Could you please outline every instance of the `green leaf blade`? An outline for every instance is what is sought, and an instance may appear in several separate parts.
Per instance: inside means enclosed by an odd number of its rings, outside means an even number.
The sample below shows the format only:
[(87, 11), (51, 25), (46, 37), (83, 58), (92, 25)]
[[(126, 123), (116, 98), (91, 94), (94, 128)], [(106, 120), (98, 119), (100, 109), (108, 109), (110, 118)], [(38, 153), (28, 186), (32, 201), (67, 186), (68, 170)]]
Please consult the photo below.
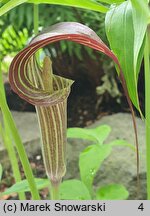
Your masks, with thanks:
[(98, 0), (99, 2), (103, 2), (108, 4), (112, 4), (116, 3), (119, 4), (125, 1), (126, 0)]
[(66, 6), (77, 7), (85, 9), (88, 9), (100, 12), (105, 13), (109, 10), (108, 9), (107, 7), (103, 5), (93, 1), (94, 0), (81, 0), (83, 1), (77, 0), (63, 0), (65, 1), (59, 0), (10, 0), (10, 1), (3, 5), (0, 9), (0, 16), (4, 15), (6, 13), (17, 6), (22, 4), (26, 2), (28, 3), (39, 4), (49, 4), (62, 5)]
[(118, 139), (116, 140), (115, 140), (109, 143), (108, 145), (111, 145), (113, 147), (117, 146), (124, 147), (128, 147), (134, 151), (136, 151), (136, 150), (135, 146), (129, 143), (125, 140)]
[[(64, 200), (90, 200), (91, 198), (88, 190), (84, 184), (84, 183), (78, 180), (74, 179), (75, 180), (67, 180), (63, 182), (60, 186), (60, 198)], [(15, 184), (6, 190), (5, 192), (1, 193), (2, 196), (20, 192), (26, 192), (30, 191), (30, 188), (28, 183), (27, 180), (22, 180), (22, 181)], [(37, 178), (34, 180), (39, 191), (40, 190), (44, 188), (49, 187), (50, 183), (51, 182), (47, 179), (43, 179)], [(71, 191), (70, 189), (71, 187)]]
[(78, 180), (74, 179), (75, 180), (68, 180), (63, 182), (60, 187), (60, 198), (63, 200), (91, 200), (91, 197), (87, 188), (84, 184), (84, 183)]
[[(23, 180), (20, 182), (18, 182), (9, 188), (0, 195), (8, 195), (14, 193), (22, 192), (26, 192), (30, 191), (30, 188), (27, 180)], [(38, 190), (42, 189), (49, 186), (50, 183), (48, 179), (45, 179), (35, 178), (35, 182)]]
[(105, 21), (106, 31), (109, 42), (112, 49), (117, 56), (119, 60), (126, 82), (129, 94), (132, 101), (136, 108), (140, 111), (138, 95), (137, 88), (137, 78), (136, 73), (134, 69), (134, 35), (133, 22), (132, 11), (131, 2), (127, 1), (118, 6), (113, 7), (109, 12), (107, 12)]
[(137, 76), (138, 78), (138, 75), (141, 63), (144, 53), (144, 47), (143, 45), (145, 37), (148, 21), (149, 15), (150, 15), (147, 2), (146, 0), (145, 1), (137, 0), (130, 0), (132, 5), (133, 22), (134, 32), (134, 69)]
[(68, 6), (77, 7), (85, 9), (88, 9), (100, 12), (105, 13), (107, 12), (108, 8), (103, 5), (93, 1), (94, 0), (81, 0), (83, 1), (77, 0), (49, 0), (28, 0), (29, 3), (40, 4), (42, 3), (49, 4), (63, 5)]
[(89, 146), (80, 154), (79, 163), (80, 173), (81, 179), (87, 187), (89, 190), (91, 194), (92, 192), (92, 184), (95, 176), (103, 161), (110, 155), (112, 148), (110, 145), (101, 145), (103, 146), (97, 145), (91, 145), (93, 146)]
[(88, 129), (78, 128), (68, 128), (67, 133), (67, 137), (70, 138), (75, 138), (88, 140), (92, 141), (96, 141), (95, 138), (94, 136), (93, 138), (93, 136)]
[(101, 125), (103, 126), (99, 126), (90, 130), (94, 131), (93, 132), (93, 134), (97, 139), (98, 144), (103, 144), (103, 143), (108, 136), (110, 134), (111, 130), (110, 126), (106, 125)]
[(20, 5), (28, 1), (26, 0), (10, 0), (10, 1), (3, 5), (0, 9), (0, 16), (4, 15), (6, 13), (15, 7)]
[(97, 190), (96, 197), (97, 200), (124, 200), (128, 198), (129, 194), (127, 190), (123, 185), (116, 184), (112, 184), (110, 185), (104, 186)]
[(103, 126), (99, 126), (95, 128), (90, 129), (80, 128), (69, 128), (67, 131), (67, 137), (70, 138), (76, 138), (88, 140), (95, 142), (101, 145), (108, 136), (111, 130), (111, 128), (107, 125), (101, 125)]

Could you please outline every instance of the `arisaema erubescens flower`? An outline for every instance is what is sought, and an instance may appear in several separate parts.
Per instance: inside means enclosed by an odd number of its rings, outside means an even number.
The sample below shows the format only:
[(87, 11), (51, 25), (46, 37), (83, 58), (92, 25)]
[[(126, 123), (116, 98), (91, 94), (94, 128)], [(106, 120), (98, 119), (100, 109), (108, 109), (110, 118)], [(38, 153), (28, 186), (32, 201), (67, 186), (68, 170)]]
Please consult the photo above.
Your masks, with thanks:
[(63, 40), (68, 40), (87, 46), (103, 53), (112, 58), (119, 69), (119, 75), (121, 80), (131, 109), (132, 109), (132, 105), (131, 105), (123, 75), (117, 57), (113, 53), (102, 41), (96, 34), (95, 32), (86, 26), (79, 23), (71, 22), (62, 22), (64, 23), (59, 23), (52, 26), (43, 31), (35, 37), (32, 40), (26, 48), (16, 55), (11, 64), (9, 74), (10, 83), (13, 90), (22, 98), (36, 106), (36, 109), (39, 121), (42, 141), (43, 156), (47, 174), (50, 179), (53, 186), (59, 185), (63, 176), (65, 175), (66, 165), (65, 159), (66, 157), (66, 135), (67, 123), (66, 110), (67, 98), (69, 94), (71, 85), (72, 85), (73, 81), (53, 74), (52, 71), (51, 60), (47, 57), (44, 58), (43, 69), (38, 63), (36, 56), (36, 52), (41, 48), (51, 43)]

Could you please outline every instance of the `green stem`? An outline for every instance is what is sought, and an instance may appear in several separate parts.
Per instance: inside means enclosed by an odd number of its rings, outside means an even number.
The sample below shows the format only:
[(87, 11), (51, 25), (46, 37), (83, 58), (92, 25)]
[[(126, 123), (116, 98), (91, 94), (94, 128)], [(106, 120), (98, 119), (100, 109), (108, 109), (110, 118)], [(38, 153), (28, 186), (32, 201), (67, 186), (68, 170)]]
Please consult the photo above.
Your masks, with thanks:
[(36, 35), (38, 33), (39, 21), (39, 11), (38, 4), (34, 4), (34, 34)]
[(5, 97), (5, 93), (3, 81), (2, 68), (2, 62), (1, 64), (2, 60), (1, 55), (0, 57), (0, 87), (2, 91), (3, 96)]
[[(39, 29), (39, 8), (38, 4), (34, 4), (33, 6), (34, 8), (33, 12), (34, 11), (33, 17), (34, 25), (34, 35), (37, 35), (39, 32), (38, 27)], [(40, 60), (40, 53), (39, 50), (36, 54), (36, 57), (38, 63)]]
[[(21, 161), (25, 174), (26, 177), (29, 184), (29, 186), (31, 190), (32, 198), (36, 200), (38, 200), (40, 199), (39, 195), (35, 182), (31, 167), (28, 159), (22, 142), (17, 130), (16, 126), (14, 122), (10, 111), (4, 98), (5, 97), (1, 97), (1, 98), (0, 102), (2, 111), (4, 115), (4, 117), (9, 125), (10, 130), (14, 140), (15, 146), (16, 144), (17, 151), (19, 155)], [(0, 95), (1, 93), (1, 88), (0, 90)]]
[[(3, 114), (5, 126), (7, 123), (7, 127), (9, 127), (9, 133), (10, 131), (13, 138), (13, 140), (16, 146), (17, 151), (19, 155), (23, 168), (31, 190), (32, 198), (36, 200), (40, 199), (37, 188), (36, 187), (35, 181), (32, 173), (32, 169), (31, 168), (22, 142), (15, 124), (10, 111), (7, 104), (6, 100), (5, 93), (3, 85), (2, 74), (0, 70), (1, 75), (0, 76), (0, 93), (1, 97), (0, 102), (0, 106)], [(15, 160), (15, 156), (12, 155), (13, 153), (12, 151), (11, 155), (11, 158)], [(13, 164), (15, 170), (17, 169), (16, 164), (15, 165)], [(10, 149), (7, 151), (11, 152), (11, 147), (9, 146)], [(23, 198), (21, 194), (21, 199), (24, 199), (24, 196)], [(17, 180), (18, 178), (18, 173), (17, 175)], [(19, 167), (18, 170), (19, 172)], [(15, 163), (17, 162), (13, 162)]]
[[(4, 119), (4, 127), (5, 129), (2, 128), (2, 125), (0, 125), (0, 133), (2, 137), (6, 150), (7, 150), (11, 165), (15, 180), (17, 182), (21, 181), (21, 174), (20, 174), (18, 162), (15, 150), (12, 143), (11, 138), (9, 127), (9, 123), (8, 125), (7, 122), (5, 118)], [(1, 59), (0, 61), (0, 87), (2, 90), (3, 97), (4, 97), (6, 101), (6, 99), (4, 87), (2, 75)], [(25, 193), (23, 192), (19, 192), (18, 195), (19, 195), (19, 199), (21, 200), (25, 200)]]
[[(21, 176), (19, 168), (18, 161), (14, 147), (12, 141), (11, 137), (11, 133), (8, 125), (6, 120), (4, 118), (4, 125), (5, 131), (1, 126), (1, 132), (4, 144), (6, 149), (8, 153), (9, 158), (12, 168), (12, 169), (14, 176), (16, 182), (20, 182), (21, 180)], [(25, 194), (24, 192), (20, 192), (18, 193), (19, 197), (19, 200), (24, 200), (26, 199)]]
[(150, 200), (150, 123), (149, 125), (150, 121), (150, 67), (149, 50), (149, 46), (148, 35), (146, 35), (146, 41), (144, 54), (144, 58), (145, 76), (145, 108), (145, 112), (146, 130), (146, 154), (147, 172), (147, 199)]
[(59, 191), (60, 183), (58, 184), (52, 184), (51, 182), (51, 189), (50, 187), (51, 196), (51, 200), (59, 200)]

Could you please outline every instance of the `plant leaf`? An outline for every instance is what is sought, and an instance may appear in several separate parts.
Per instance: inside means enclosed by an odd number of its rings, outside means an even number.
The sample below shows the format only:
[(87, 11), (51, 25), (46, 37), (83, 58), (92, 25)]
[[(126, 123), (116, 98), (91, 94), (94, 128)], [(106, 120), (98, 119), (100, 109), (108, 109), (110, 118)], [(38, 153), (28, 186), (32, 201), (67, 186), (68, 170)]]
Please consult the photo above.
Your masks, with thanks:
[(119, 4), (125, 1), (126, 0), (99, 0), (97, 1), (102, 2), (110, 4), (118, 3)]
[(104, 141), (108, 136), (111, 130), (111, 128), (110, 127), (106, 125), (104, 125), (94, 128), (90, 129), (80, 128), (69, 128), (67, 131), (67, 137), (70, 138), (76, 138), (90, 140), (95, 142), (99, 144), (103, 144)]
[(131, 148), (133, 151), (137, 151), (136, 150), (135, 146), (129, 143), (125, 140), (124, 140), (119, 139), (115, 140), (111, 142), (108, 144), (106, 145), (111, 145), (112, 147), (115, 146), (122, 146)]
[(138, 96), (137, 89), (137, 77), (134, 70), (133, 55), (134, 57), (133, 49), (134, 51), (134, 39), (133, 22), (132, 11), (131, 2), (127, 1), (118, 6), (113, 7), (106, 15), (105, 23), (107, 36), (111, 47), (113, 51), (117, 56), (121, 65), (126, 82), (129, 94), (132, 101), (136, 108), (140, 111)]
[(148, 6), (147, 0), (142, 0), (144, 1), (138, 0), (131, 0), (132, 6), (133, 19), (134, 35), (134, 68), (136, 75), (137, 80), (138, 78), (138, 76), (144, 51), (144, 47), (143, 45), (146, 32), (148, 21), (148, 19), (150, 15), (149, 11)]
[(28, 41), (28, 33), (27, 29), (24, 29), (21, 31), (16, 32), (12, 25), (9, 25), (2, 34), (0, 40), (0, 51), (2, 58), (10, 54), (10, 52), (16, 53), (22, 49), (26, 44), (27, 39)]
[[(124, 91), (127, 98), (128, 102), (132, 115), (133, 124), (135, 135), (136, 152), (137, 158), (137, 175), (139, 179), (139, 159), (138, 140), (136, 123), (134, 111), (132, 106), (131, 101), (140, 113), (142, 117), (142, 115), (141, 110), (139, 105), (139, 101), (137, 88), (138, 82), (136, 71), (134, 69), (134, 40), (133, 19), (131, 2), (127, 1), (117, 6), (113, 7), (106, 15), (105, 23), (107, 36), (110, 43), (112, 49), (118, 58), (121, 66), (123, 75), (124, 75), (125, 81), (122, 82), (123, 86), (125, 85)], [(119, 69), (116, 66), (117, 70)], [(127, 92), (126, 90), (127, 87)]]
[[(22, 192), (26, 192), (30, 191), (30, 188), (27, 180), (23, 180), (20, 182), (18, 182), (12, 186), (2, 193), (0, 195), (6, 195), (14, 193)], [(50, 181), (47, 179), (45, 179), (35, 178), (35, 182), (38, 190), (42, 189), (49, 186), (50, 185)]]
[(94, 0), (85, 0), (79, 1), (81, 0), (62, 0), (64, 1), (60, 0), (28, 0), (29, 3), (40, 4), (44, 4), (42, 3), (49, 4), (63, 5), (68, 6), (77, 7), (85, 9), (88, 9), (100, 12), (106, 13), (108, 9), (107, 7), (103, 5), (93, 1)]
[(80, 155), (79, 162), (80, 173), (81, 179), (83, 182), (87, 187), (90, 193), (92, 193), (92, 184), (95, 176), (103, 161), (108, 157), (111, 152), (112, 148), (110, 145), (90, 145), (92, 146), (88, 146)]
[(3, 168), (2, 170), (2, 165), (0, 163), (0, 182), (2, 178)]
[(9, 1), (0, 8), (0, 16), (4, 15), (6, 13), (10, 10), (17, 6), (26, 2), (28, 1), (26, 0), (11, 0)]
[(26, 3), (41, 4), (50, 4), (63, 5), (68, 6), (77, 7), (85, 9), (88, 9), (100, 12), (106, 13), (108, 9), (107, 7), (103, 5), (93, 1), (94, 0), (81, 0), (83, 1), (77, 0), (45, 0), (11, 0), (8, 2), (0, 8), (0, 16), (4, 15), (6, 13), (10, 10), (23, 3), (28, 2)]
[(96, 195), (96, 199), (99, 200), (124, 200), (128, 198), (129, 194), (127, 190), (123, 185), (116, 184), (113, 184), (109, 185), (102, 187), (101, 188), (97, 190)]
[(75, 180), (68, 180), (63, 182), (60, 186), (60, 199), (65, 200), (91, 200), (91, 197), (87, 188), (84, 184), (84, 183), (78, 180), (74, 179)]
[[(81, 181), (77, 180), (67, 180), (62, 183), (60, 187), (60, 198), (62, 199), (85, 200), (90, 200), (91, 198), (88, 190), (85, 185)], [(27, 180), (22, 180), (22, 181), (15, 184), (2, 193), (0, 194), (1, 196), (10, 194), (15, 193), (22, 192), (26, 192), (30, 191), (30, 189)], [(39, 190), (47, 187), (50, 185), (50, 181), (47, 179), (42, 179), (36, 178), (35, 181), (36, 185), (38, 189)], [(71, 191), (70, 189), (71, 187)]]

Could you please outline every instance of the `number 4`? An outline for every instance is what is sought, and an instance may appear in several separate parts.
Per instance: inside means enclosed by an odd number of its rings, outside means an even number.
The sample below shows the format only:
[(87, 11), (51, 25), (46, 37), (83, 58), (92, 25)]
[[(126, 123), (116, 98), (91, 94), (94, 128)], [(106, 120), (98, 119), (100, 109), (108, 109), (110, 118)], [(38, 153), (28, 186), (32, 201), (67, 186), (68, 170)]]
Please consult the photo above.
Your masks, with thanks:
[(141, 203), (138, 208), (139, 210), (143, 211), (144, 209), (143, 203)]

